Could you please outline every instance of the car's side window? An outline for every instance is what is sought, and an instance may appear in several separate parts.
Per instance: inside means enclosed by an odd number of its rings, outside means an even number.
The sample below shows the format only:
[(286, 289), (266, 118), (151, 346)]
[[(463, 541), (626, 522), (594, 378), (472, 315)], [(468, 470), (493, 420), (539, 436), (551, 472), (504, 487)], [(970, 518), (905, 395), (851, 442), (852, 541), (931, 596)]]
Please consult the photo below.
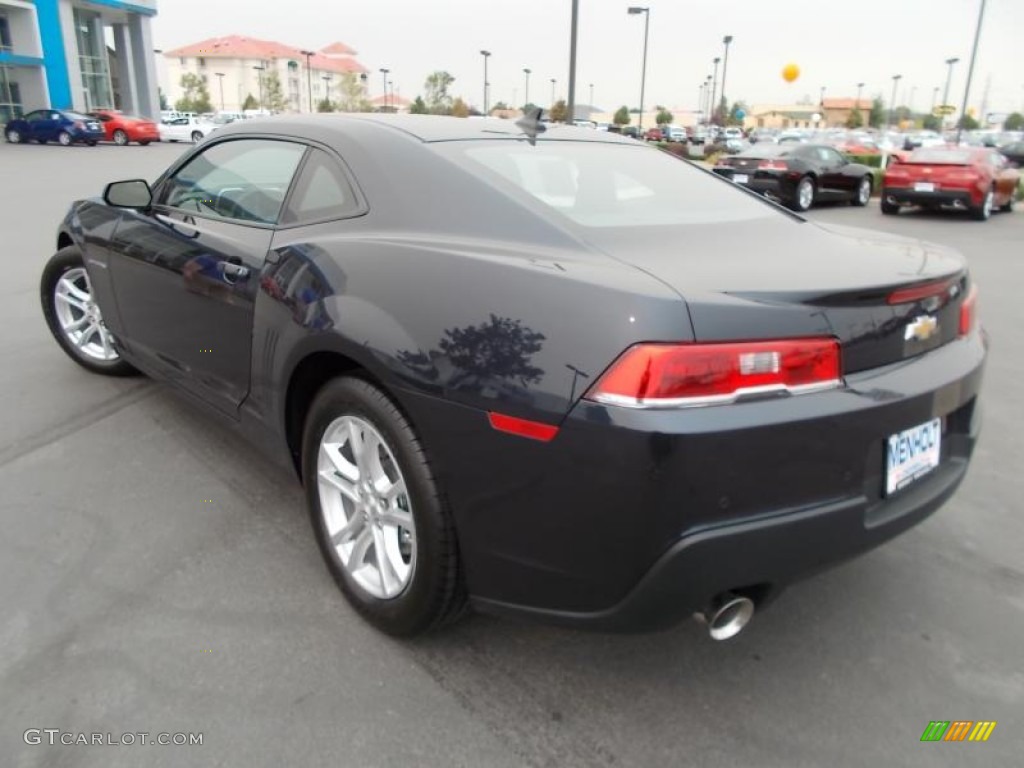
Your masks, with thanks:
[(39, 122), (47, 119), (47, 113), (40, 111), (35, 111), (28, 114), (25, 118), (26, 121), (30, 123)]
[(306, 147), (293, 142), (264, 139), (240, 139), (216, 143), (194, 157), (165, 182), (160, 191), (159, 203), (170, 207), (214, 217), (269, 224), (277, 221), (286, 194)]
[(347, 179), (339, 164), (324, 151), (317, 149), (312, 149), (296, 183), (287, 207), (281, 218), (281, 224), (289, 224), (339, 218), (358, 212), (359, 204)]

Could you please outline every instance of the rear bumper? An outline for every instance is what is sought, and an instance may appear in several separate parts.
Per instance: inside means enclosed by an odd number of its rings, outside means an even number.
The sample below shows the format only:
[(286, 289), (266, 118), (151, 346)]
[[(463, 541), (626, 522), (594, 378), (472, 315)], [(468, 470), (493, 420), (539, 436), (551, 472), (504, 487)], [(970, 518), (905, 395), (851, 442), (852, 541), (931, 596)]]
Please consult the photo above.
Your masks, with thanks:
[(975, 200), (971, 191), (967, 189), (942, 189), (931, 192), (923, 192), (917, 191), (912, 188), (884, 187), (882, 193), (882, 198), (903, 205), (936, 206), (951, 206), (968, 207), (980, 204), (982, 199)]
[(725, 167), (717, 167), (713, 169), (715, 173), (731, 180), (738, 174), (748, 176), (748, 181), (739, 184), (759, 194), (770, 196), (785, 200), (790, 200), (795, 196), (796, 182), (788, 179), (783, 175), (754, 170), (747, 171)]

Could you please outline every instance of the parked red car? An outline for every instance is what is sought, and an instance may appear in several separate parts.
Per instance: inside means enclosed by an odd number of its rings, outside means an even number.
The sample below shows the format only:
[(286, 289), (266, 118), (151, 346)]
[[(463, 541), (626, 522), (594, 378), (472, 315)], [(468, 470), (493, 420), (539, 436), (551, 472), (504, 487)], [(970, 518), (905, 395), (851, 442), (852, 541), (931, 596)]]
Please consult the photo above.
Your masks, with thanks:
[(1012, 167), (1006, 158), (994, 149), (966, 147), (934, 147), (918, 149), (904, 155), (896, 155), (885, 173), (881, 196), (881, 209), (884, 214), (897, 214), (902, 206), (916, 205), (931, 209), (950, 208), (969, 211), (975, 219), (983, 221), (988, 219), (994, 207), (1007, 212), (1012, 210), (1016, 190), (1020, 180), (1020, 171)]
[(105, 139), (122, 146), (134, 141), (144, 146), (154, 141), (160, 142), (160, 135), (156, 123), (146, 118), (125, 114), (116, 110), (97, 110), (88, 114), (95, 117), (101, 122), (105, 135)]

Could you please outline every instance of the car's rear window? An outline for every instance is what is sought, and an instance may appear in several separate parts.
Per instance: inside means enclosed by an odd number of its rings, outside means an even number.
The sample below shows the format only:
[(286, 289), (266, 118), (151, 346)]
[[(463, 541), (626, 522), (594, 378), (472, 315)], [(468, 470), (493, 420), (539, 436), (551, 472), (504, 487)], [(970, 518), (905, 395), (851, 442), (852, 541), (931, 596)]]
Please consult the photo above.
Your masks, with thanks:
[(477, 175), (481, 175), (497, 187), (526, 195), (580, 225), (590, 227), (635, 227), (742, 221), (776, 215), (771, 208), (732, 186), (666, 153), (646, 146), (591, 142), (539, 141), (534, 147), (525, 141), (472, 141), (440, 144), (436, 148)]
[(942, 149), (926, 148), (913, 151), (908, 158), (908, 162), (912, 163), (927, 164), (970, 164), (975, 154), (971, 151)]

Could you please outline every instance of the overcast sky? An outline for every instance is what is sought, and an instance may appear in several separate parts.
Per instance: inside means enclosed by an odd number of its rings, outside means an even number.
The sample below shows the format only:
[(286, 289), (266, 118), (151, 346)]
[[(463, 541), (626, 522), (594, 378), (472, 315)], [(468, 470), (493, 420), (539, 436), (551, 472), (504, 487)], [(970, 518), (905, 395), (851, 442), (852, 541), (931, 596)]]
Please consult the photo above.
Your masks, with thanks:
[[(980, 0), (653, 0), (649, 4), (651, 18), (645, 103), (694, 109), (701, 81), (712, 72), (712, 59), (722, 54), (722, 36), (733, 34), (727, 77), (728, 97), (753, 103), (792, 102), (807, 97), (816, 101), (823, 85), (827, 96), (856, 96), (856, 82), (865, 81), (864, 96), (882, 94), (888, 103), (895, 73), (903, 75), (897, 99), (916, 108), (929, 108), (935, 86), (945, 86), (946, 58), (958, 57), (949, 101), (960, 105)], [(317, 49), (339, 40), (358, 50), (358, 59), (372, 71), (371, 91), (381, 93), (380, 67), (389, 67), (396, 92), (411, 99), (422, 91), (423, 81), (432, 70), (447, 70), (456, 78), (453, 91), (475, 105), (482, 101), (483, 64), (480, 49), (490, 50), (491, 103), (525, 99), (523, 67), (531, 67), (530, 100), (549, 104), (553, 77), (559, 99), (567, 94), (571, 0), (374, 0), (327, 2), (323, 0), (162, 0), (153, 24), (155, 47), (167, 49), (216, 36), (237, 34)], [(644, 17), (626, 15), (629, 0), (580, 0), (577, 102), (589, 102), (589, 83), (593, 83), (595, 105), (607, 109), (639, 103)], [(1024, 69), (1021, 48), (1024, 35), (1024, 0), (988, 0), (970, 102), (979, 110), (988, 84), (988, 112), (1024, 109)], [(794, 85), (783, 82), (780, 69), (791, 60), (802, 69)]]

